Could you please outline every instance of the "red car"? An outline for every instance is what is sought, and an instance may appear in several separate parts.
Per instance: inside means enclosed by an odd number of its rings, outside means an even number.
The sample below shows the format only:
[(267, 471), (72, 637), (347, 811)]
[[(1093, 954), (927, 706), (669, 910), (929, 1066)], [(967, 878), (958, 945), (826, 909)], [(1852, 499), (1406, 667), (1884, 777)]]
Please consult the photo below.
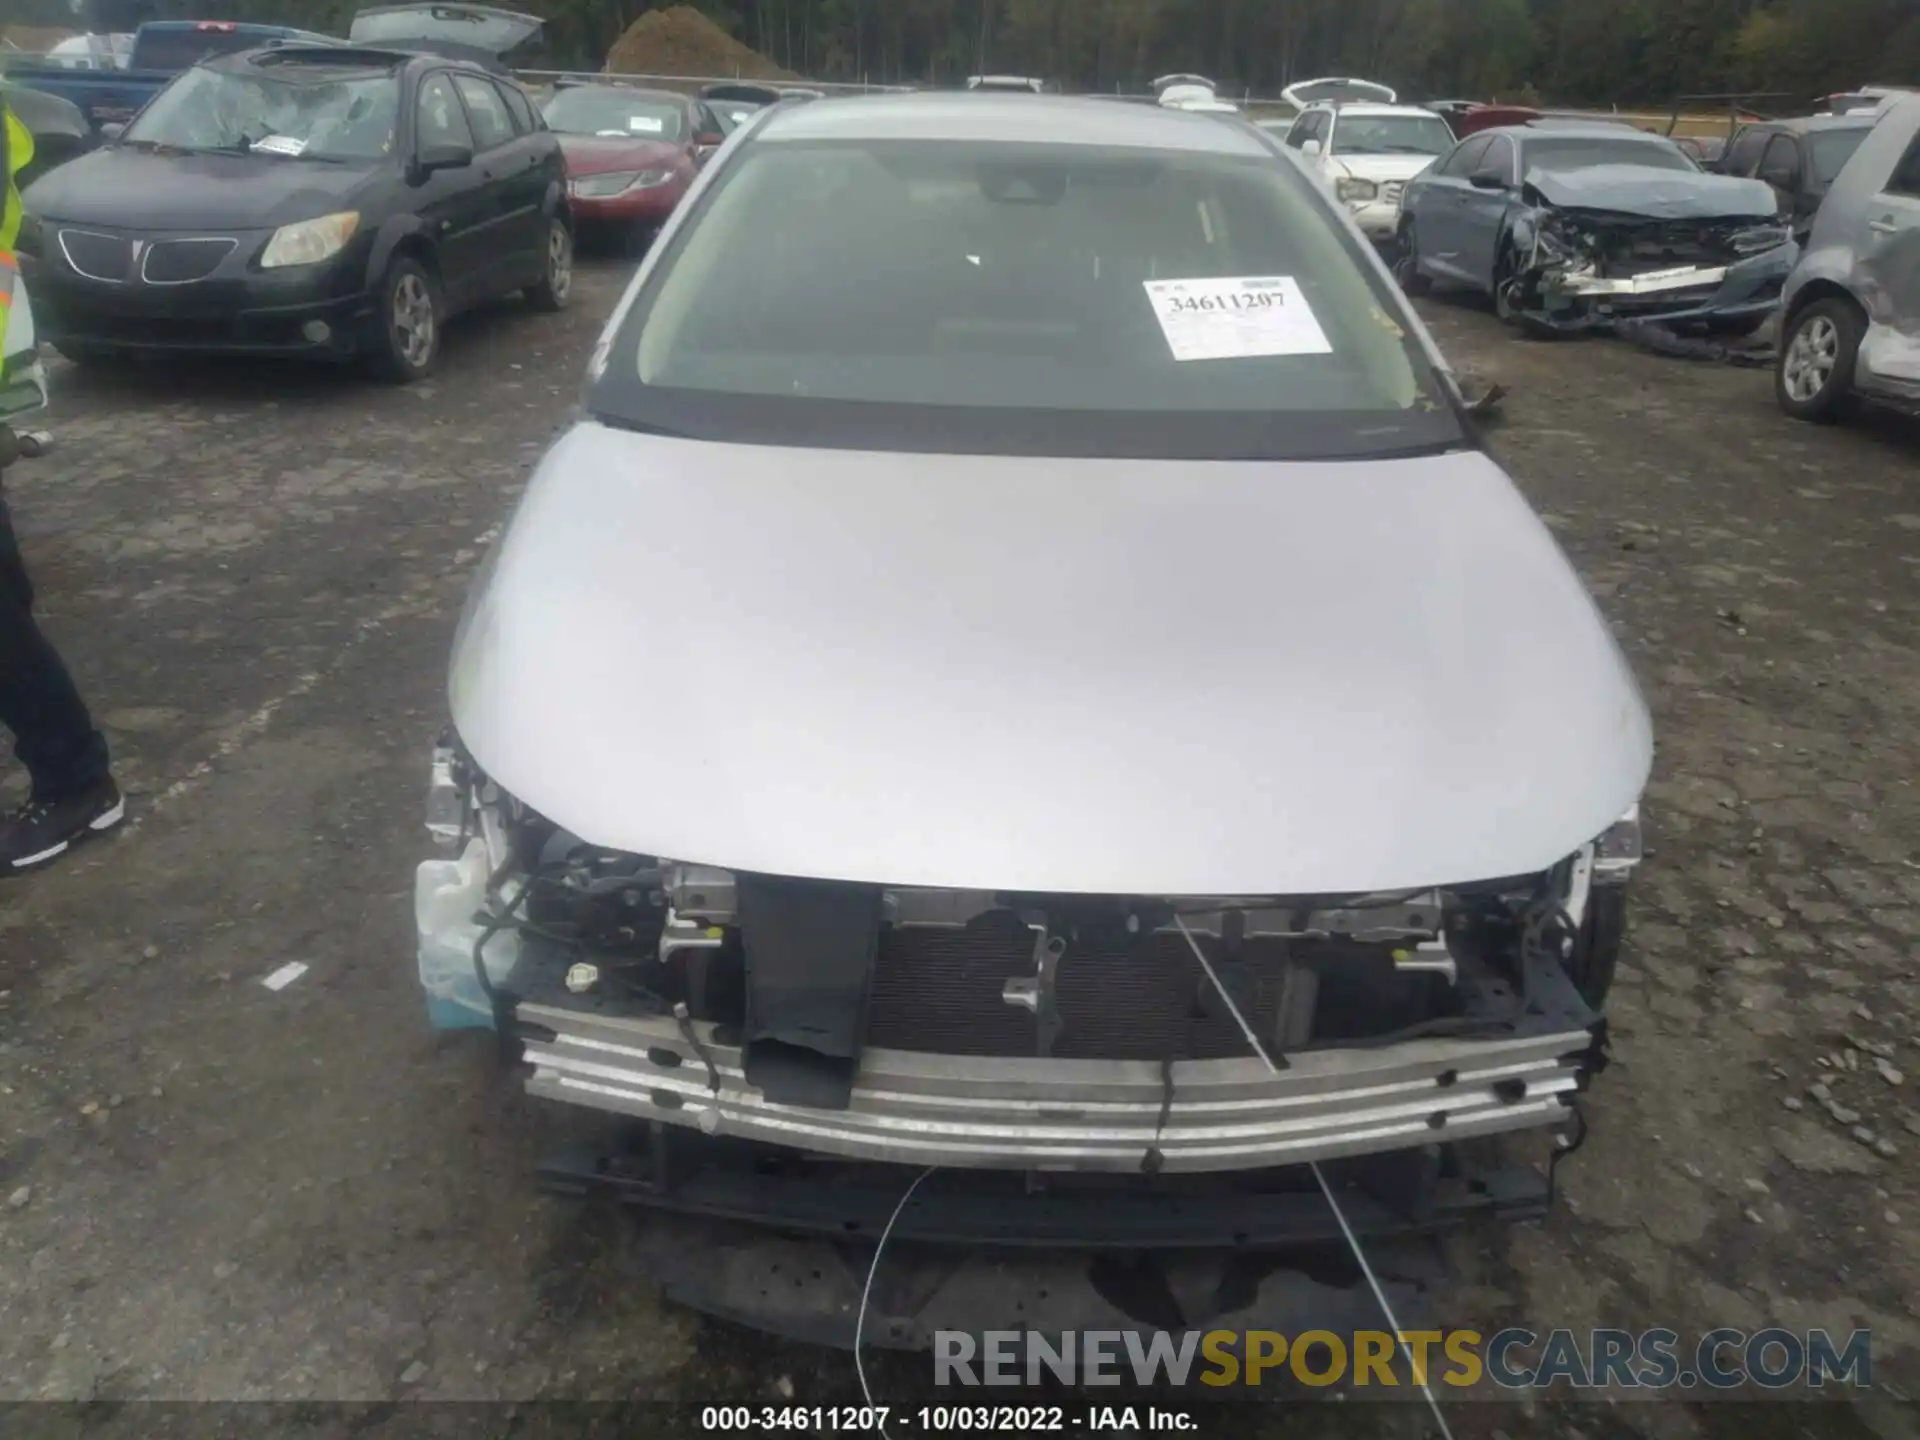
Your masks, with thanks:
[(687, 191), (701, 163), (724, 139), (719, 122), (704, 102), (684, 95), (611, 84), (583, 84), (564, 87), (543, 107), (546, 123), (559, 137), (568, 172), (571, 209), (577, 225), (618, 232), (632, 248), (644, 249)]

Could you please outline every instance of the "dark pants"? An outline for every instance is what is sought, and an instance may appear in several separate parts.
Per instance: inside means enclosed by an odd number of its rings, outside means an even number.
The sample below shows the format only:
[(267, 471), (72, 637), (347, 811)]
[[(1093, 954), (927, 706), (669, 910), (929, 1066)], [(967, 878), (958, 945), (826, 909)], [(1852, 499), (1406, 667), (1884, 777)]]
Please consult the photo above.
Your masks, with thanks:
[(96, 728), (58, 652), (41, 632), (31, 613), (33, 594), (4, 497), (0, 494), (0, 723), (15, 736), (15, 753), (31, 778), (33, 799), (59, 801), (91, 787), (107, 777), (110, 765), (105, 740)]

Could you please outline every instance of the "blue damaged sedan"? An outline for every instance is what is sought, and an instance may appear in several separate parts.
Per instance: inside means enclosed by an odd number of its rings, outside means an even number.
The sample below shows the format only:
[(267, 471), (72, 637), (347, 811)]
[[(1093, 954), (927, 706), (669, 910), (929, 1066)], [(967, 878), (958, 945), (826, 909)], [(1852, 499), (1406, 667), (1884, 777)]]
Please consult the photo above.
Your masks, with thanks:
[(1418, 294), (1437, 281), (1489, 294), (1501, 319), (1531, 333), (1556, 334), (1608, 328), (1621, 321), (1647, 320), (1737, 334), (1755, 331), (1775, 309), (1797, 252), (1773, 190), (1761, 181), (1706, 173), (1672, 141), (1615, 123), (1543, 123), (1498, 127), (1472, 135), (1407, 185), (1398, 237), (1396, 276), (1407, 293)]

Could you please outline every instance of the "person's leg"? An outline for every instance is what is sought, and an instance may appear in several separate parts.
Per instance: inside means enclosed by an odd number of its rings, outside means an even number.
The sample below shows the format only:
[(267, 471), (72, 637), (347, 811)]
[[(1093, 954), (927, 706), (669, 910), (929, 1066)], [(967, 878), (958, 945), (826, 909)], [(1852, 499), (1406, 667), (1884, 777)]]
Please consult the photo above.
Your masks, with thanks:
[(30, 803), (0, 825), (0, 871), (28, 869), (58, 857), (72, 840), (113, 826), (125, 809), (110, 776), (108, 750), (58, 653), (43, 634), (32, 616), (33, 594), (4, 499), (0, 497), (0, 723), (13, 733), (16, 755), (28, 772), (32, 787)]

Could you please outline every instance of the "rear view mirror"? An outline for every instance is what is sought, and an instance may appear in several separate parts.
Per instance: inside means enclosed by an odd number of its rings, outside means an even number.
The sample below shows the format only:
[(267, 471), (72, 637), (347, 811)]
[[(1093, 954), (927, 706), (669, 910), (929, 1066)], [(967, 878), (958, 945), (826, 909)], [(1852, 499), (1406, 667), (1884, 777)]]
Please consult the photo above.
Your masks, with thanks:
[(418, 171), (423, 174), (430, 174), (438, 171), (462, 169), (472, 164), (475, 155), (470, 147), (456, 144), (445, 144), (426, 147), (420, 151), (416, 162)]
[(100, 134), (103, 139), (109, 141), (117, 140), (126, 128), (124, 122), (106, 122), (99, 127)]
[(1495, 191), (1508, 189), (1506, 177), (1498, 173), (1482, 171), (1469, 176), (1469, 183), (1476, 189)]
[(1321, 143), (1316, 139), (1310, 138), (1303, 141), (1299, 147), (1303, 155), (1311, 157), (1318, 157), (1321, 153)]

